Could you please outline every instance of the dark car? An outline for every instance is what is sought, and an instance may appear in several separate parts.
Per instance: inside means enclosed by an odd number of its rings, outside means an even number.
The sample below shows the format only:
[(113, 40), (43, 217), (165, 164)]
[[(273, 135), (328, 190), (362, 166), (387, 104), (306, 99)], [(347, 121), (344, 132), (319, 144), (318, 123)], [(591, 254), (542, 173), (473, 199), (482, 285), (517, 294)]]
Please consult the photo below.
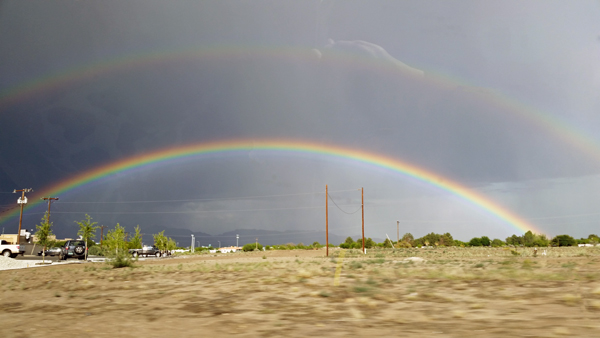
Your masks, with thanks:
[(59, 255), (59, 259), (64, 260), (68, 258), (77, 258), (81, 260), (85, 259), (85, 255), (86, 251), (85, 242), (82, 240), (69, 240), (61, 247), (61, 251)]
[[(61, 252), (61, 248), (55, 247), (54, 247), (46, 250), (45, 251), (45, 256), (59, 256)], [(42, 251), (39, 251), (37, 254), (38, 256), (42, 256)]]

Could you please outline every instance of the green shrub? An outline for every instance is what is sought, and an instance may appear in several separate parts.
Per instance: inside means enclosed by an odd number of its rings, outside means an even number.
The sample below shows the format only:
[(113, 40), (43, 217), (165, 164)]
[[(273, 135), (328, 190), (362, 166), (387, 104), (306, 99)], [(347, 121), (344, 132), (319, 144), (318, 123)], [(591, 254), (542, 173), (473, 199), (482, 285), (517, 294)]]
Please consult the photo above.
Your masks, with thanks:
[(105, 254), (107, 257), (106, 263), (114, 268), (130, 267), (134, 267), (134, 260), (127, 250), (105, 250)]
[(104, 256), (103, 251), (103, 250), (98, 246), (93, 246), (88, 249), (88, 255)]
[[(244, 252), (253, 251), (255, 250), (257, 246), (256, 243), (247, 243), (249, 244), (245, 244), (242, 249)], [(263, 247), (259, 242), (258, 244), (258, 250), (262, 250), (263, 248)]]

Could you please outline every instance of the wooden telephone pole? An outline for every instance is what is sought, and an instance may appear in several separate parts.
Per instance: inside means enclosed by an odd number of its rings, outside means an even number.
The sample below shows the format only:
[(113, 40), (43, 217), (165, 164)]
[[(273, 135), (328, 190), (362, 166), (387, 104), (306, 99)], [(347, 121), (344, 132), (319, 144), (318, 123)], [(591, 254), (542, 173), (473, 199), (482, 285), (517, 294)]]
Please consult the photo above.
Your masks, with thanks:
[(103, 229), (106, 227), (103, 225), (100, 226), (101, 230), (101, 240), (100, 247), (102, 250), (103, 238)]
[(329, 249), (328, 242), (328, 187), (326, 184), (326, 256), (328, 256), (328, 251), (329, 253), (328, 247)]
[(48, 224), (49, 222), (50, 216), (51, 202), (54, 201), (59, 200), (59, 198), (57, 197), (45, 197), (40, 199), (45, 200), (49, 201), (48, 202), (47, 220)]
[(364, 188), (361, 188), (361, 200), (362, 218), (362, 247), (363, 255), (365, 252), (365, 246), (364, 227)]
[(19, 226), (17, 234), (16, 245), (20, 244), (20, 236), (22, 224), (23, 209), (25, 204), (27, 204), (27, 198), (25, 197), (25, 193), (27, 192), (31, 192), (34, 190), (31, 188), (28, 189), (14, 190), (13, 193), (22, 192), (22, 197), (18, 199), (18, 204), (20, 204), (21, 205), (20, 214)]
[(398, 248), (400, 248), (399, 241), (399, 220), (397, 220), (397, 242)]

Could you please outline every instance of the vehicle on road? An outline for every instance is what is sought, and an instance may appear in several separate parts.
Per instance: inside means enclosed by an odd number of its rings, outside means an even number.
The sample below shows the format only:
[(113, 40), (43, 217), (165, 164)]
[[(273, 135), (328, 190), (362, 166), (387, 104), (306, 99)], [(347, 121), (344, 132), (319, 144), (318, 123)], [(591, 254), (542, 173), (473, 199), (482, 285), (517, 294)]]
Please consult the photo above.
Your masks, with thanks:
[(3, 256), (13, 258), (17, 257), (19, 255), (23, 256), (25, 251), (24, 247), (14, 244), (10, 244), (5, 240), (0, 240), (0, 252)]
[(59, 260), (65, 260), (69, 258), (77, 258), (81, 260), (85, 259), (86, 248), (84, 240), (69, 240), (61, 247), (61, 251), (59, 254)]
[[(45, 251), (45, 256), (59, 256), (61, 252), (61, 248), (59, 247), (54, 247), (46, 250)], [(40, 250), (37, 254), (38, 256), (42, 256), (43, 250)]]
[(155, 246), (144, 246), (140, 249), (129, 249), (129, 252), (133, 257), (144, 256), (146, 257), (151, 256), (161, 257), (161, 251)]

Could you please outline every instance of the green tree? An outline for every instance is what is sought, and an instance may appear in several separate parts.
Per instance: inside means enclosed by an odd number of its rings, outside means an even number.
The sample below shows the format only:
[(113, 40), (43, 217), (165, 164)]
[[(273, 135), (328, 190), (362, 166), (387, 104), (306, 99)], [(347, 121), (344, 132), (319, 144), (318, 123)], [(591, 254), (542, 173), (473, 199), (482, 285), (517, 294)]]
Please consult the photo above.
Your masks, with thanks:
[(486, 236), (482, 236), (480, 239), (482, 247), (483, 246), (489, 247), (491, 245), (491, 241), (490, 241), (489, 237)]
[(507, 237), (506, 240), (506, 242), (508, 245), (519, 246), (523, 244), (523, 237), (513, 234), (511, 237)]
[(493, 241), (492, 239), (491, 246), (494, 247), (500, 247), (504, 245), (504, 242), (502, 240), (498, 239), (494, 239)]
[(141, 230), (139, 225), (138, 224), (135, 228), (135, 233), (134, 235), (129, 242), (129, 248), (132, 249), (141, 249), (142, 247), (142, 237)]
[(339, 245), (341, 247), (339, 248), (349, 249), (353, 248), (355, 244), (354, 240), (350, 237), (347, 237), (345, 241)]
[(154, 241), (154, 245), (161, 251), (161, 253), (167, 250), (168, 244), (168, 239), (164, 234), (164, 230), (155, 235), (154, 233), (153, 237)]
[(383, 247), (386, 248), (392, 248), (392, 242), (388, 239), (386, 238), (384, 242), (383, 243)]
[(49, 218), (48, 212), (46, 212), (39, 225), (36, 225), (36, 232), (35, 234), (37, 242), (38, 243), (43, 246), (42, 253), (43, 264), (45, 261), (45, 254), (46, 248), (54, 244), (54, 240), (52, 240), (53, 233), (52, 232), (52, 222), (48, 222)]
[(476, 237), (470, 240), (468, 244), (473, 247), (476, 246), (482, 246), (481, 239)]
[(367, 238), (365, 241), (365, 248), (371, 249), (372, 248), (376, 246), (375, 240), (374, 242), (372, 238)]
[(527, 247), (531, 247), (535, 244), (533, 244), (535, 237), (535, 235), (529, 229), (523, 236), (523, 242), (522, 244)]
[(85, 220), (79, 221), (80, 222), (74, 221), (79, 225), (79, 229), (77, 234), (82, 237), (85, 242), (86, 246), (85, 253), (85, 258), (87, 261), (88, 249), (88, 240), (95, 238), (95, 233), (98, 227), (99, 226), (94, 226), (98, 223), (90, 221), (92, 219), (87, 213), (85, 216)]
[(447, 246), (453, 246), (454, 244), (454, 240), (451, 234), (450, 233), (446, 233), (440, 236), (440, 245)]
[(104, 240), (104, 246), (106, 249), (107, 263), (112, 265), (114, 268), (127, 267), (133, 265), (132, 258), (127, 249), (129, 244), (126, 241), (126, 235), (125, 230), (118, 222), (114, 229), (108, 231)]
[(411, 244), (412, 246), (414, 241), (415, 240), (413, 235), (410, 233), (405, 233), (401, 239), (402, 242), (406, 242)]
[(125, 230), (118, 222), (114, 229), (108, 231), (106, 235), (104, 240), (104, 244), (108, 251), (114, 251), (115, 255), (116, 255), (123, 251), (127, 249), (127, 243), (125, 240), (126, 237)]
[(576, 245), (576, 240), (572, 237), (568, 235), (559, 235), (555, 237), (554, 237), (551, 242), (552, 245), (561, 246), (572, 246)]
[(463, 242), (459, 240), (454, 240), (454, 246), (459, 247), (464, 247), (468, 245), (468, 243)]
[(167, 250), (170, 251), (175, 250), (176, 248), (176, 241), (173, 239), (169, 237), (167, 240)]
[(422, 242), (426, 244), (426, 246), (433, 245), (435, 245), (435, 243), (440, 243), (440, 240), (441, 236), (432, 232), (422, 237)]
[(536, 234), (535, 236), (534, 234), (533, 246), (540, 247), (545, 247), (549, 246), (550, 242), (546, 235), (542, 234)]

